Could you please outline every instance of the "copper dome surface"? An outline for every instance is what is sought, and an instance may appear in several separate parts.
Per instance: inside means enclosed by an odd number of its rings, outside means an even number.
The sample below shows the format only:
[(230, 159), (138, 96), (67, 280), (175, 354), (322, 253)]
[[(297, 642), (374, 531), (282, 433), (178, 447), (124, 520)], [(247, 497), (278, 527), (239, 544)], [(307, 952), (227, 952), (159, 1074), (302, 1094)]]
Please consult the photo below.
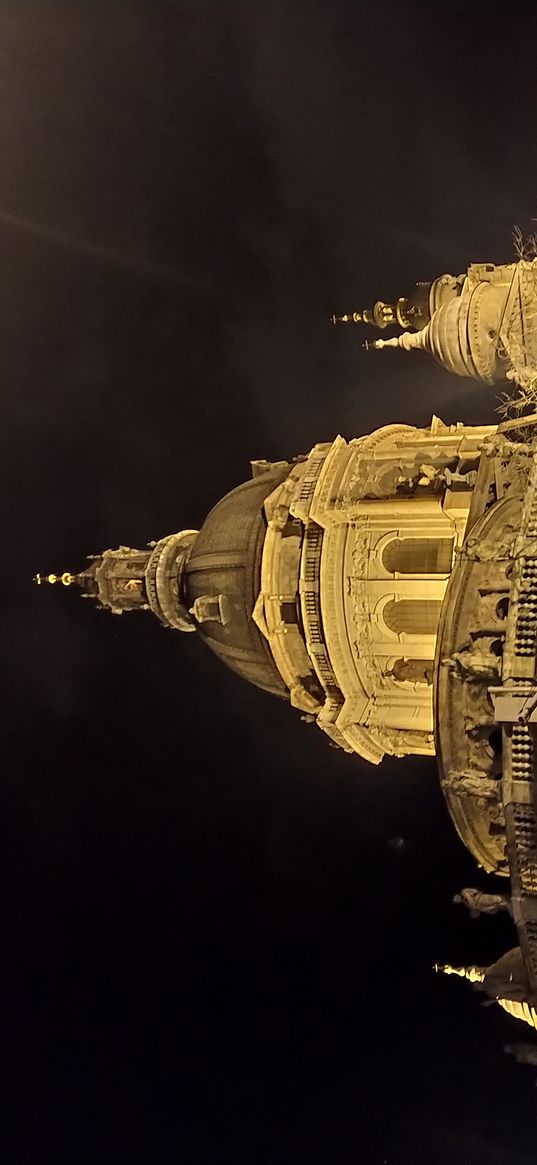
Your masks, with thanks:
[(286, 697), (288, 693), (276, 667), (268, 644), (252, 619), (252, 613), (260, 588), (261, 559), (267, 524), (263, 508), (264, 501), (289, 472), (288, 467), (254, 478), (235, 488), (216, 504), (205, 520), (192, 548), (184, 573), (184, 600), (190, 610), (197, 600), (222, 597), (225, 604), (225, 621), (208, 618), (195, 622), (199, 635), (227, 666), (250, 682), (274, 694)]

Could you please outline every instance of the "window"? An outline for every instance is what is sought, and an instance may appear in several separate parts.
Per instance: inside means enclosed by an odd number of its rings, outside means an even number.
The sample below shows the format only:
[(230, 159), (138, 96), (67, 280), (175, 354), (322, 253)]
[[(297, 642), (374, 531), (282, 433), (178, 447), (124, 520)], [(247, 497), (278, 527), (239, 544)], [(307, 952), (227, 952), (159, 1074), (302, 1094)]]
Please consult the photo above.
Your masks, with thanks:
[(403, 539), (394, 539), (387, 544), (382, 554), (382, 564), (387, 571), (393, 574), (405, 574), (410, 575), (433, 574), (447, 575), (451, 571), (453, 552), (453, 540), (446, 538), (405, 538)]
[(384, 623), (390, 630), (398, 634), (402, 633), (416, 635), (436, 635), (442, 604), (440, 600), (408, 600), (392, 600), (385, 605), (383, 612)]
[(190, 612), (199, 624), (206, 622), (216, 622), (226, 625), (231, 618), (230, 603), (226, 595), (221, 594), (214, 596), (204, 595), (196, 598)]

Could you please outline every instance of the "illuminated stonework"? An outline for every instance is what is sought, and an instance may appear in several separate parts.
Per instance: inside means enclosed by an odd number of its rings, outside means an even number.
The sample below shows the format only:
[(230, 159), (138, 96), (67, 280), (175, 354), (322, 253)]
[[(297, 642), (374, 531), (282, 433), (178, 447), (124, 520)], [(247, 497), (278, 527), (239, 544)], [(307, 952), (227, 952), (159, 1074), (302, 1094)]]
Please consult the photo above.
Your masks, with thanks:
[(418, 284), (408, 297), (402, 297), (392, 305), (379, 300), (371, 311), (357, 312), (331, 317), (334, 323), (367, 323), (382, 329), (393, 326), (404, 329), (399, 335), (365, 342), (365, 346), (372, 349), (399, 348), (409, 352), (416, 350), (425, 351), (451, 372), (461, 376), (475, 378), (489, 384), (508, 378), (523, 385), (537, 376), (537, 260), (520, 259), (509, 264), (478, 263), (470, 265), (465, 275), (443, 275), (431, 282)]
[(191, 530), (168, 536), (144, 551), (123, 547), (96, 556), (86, 570), (70, 579), (114, 614), (149, 609), (169, 628), (196, 632), (229, 664), (251, 681), (287, 697), (295, 708), (315, 718), (320, 728), (339, 746), (377, 765), (385, 755), (434, 754), (433, 675), (438, 624), (455, 554), (462, 543), (484, 446), (495, 427), (446, 426), (435, 416), (427, 429), (391, 424), (364, 437), (321, 444), (293, 463), (254, 465), (255, 476), (216, 506), (199, 533)]
[[(483, 442), (494, 429), (446, 426), (435, 417), (429, 429), (394, 424), (348, 443), (340, 436), (331, 445), (318, 445), (264, 501), (268, 526), (263, 551), (260, 591), (253, 616), (266, 638), (295, 706), (316, 715), (318, 724), (336, 743), (376, 764), (386, 755), (434, 754), (432, 684), (437, 626), (454, 555), (463, 538)], [(303, 684), (306, 674), (319, 681), (316, 696)]]
[[(111, 612), (150, 611), (166, 629), (195, 633), (229, 667), (256, 686), (284, 698), (342, 749), (377, 765), (384, 756), (437, 755), (442, 790), (455, 828), (483, 871), (511, 878), (509, 896), (466, 891), (466, 901), (501, 900), (516, 926), (519, 944), (487, 968), (442, 968), (473, 980), (509, 1013), (535, 1027), (537, 1014), (537, 826), (534, 775), (534, 739), (537, 711), (537, 414), (495, 426), (446, 425), (435, 416), (426, 429), (398, 422), (349, 441), (340, 436), (289, 462), (252, 461), (252, 477), (218, 502), (198, 531), (182, 529), (141, 550), (122, 546), (93, 557), (82, 573), (38, 575), (36, 581), (75, 586)], [(491, 382), (504, 374), (537, 392), (537, 268), (534, 260), (500, 266), (472, 265), (465, 277), (444, 275), (391, 304), (379, 301), (374, 309), (333, 319), (412, 330), (376, 345), (425, 349), (454, 372)]]

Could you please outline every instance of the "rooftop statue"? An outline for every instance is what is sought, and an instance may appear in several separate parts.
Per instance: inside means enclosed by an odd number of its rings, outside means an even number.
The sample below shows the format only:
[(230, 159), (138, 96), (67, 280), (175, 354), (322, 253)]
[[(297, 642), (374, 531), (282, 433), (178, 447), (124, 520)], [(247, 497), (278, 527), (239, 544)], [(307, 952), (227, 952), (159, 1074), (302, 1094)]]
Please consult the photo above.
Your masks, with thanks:
[(466, 906), (472, 918), (477, 918), (482, 914), (495, 915), (501, 912), (512, 914), (512, 906), (508, 894), (486, 893), (474, 888), (466, 888), (452, 898), (454, 904), (462, 904)]

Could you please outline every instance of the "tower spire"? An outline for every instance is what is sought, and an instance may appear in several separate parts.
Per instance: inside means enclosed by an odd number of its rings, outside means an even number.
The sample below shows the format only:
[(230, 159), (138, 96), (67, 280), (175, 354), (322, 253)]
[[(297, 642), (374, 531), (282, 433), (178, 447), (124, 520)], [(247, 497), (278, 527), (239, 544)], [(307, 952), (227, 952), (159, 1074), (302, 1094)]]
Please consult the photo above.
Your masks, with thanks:
[(364, 346), (369, 350), (373, 349), (378, 350), (385, 348), (402, 348), (408, 351), (414, 349), (426, 349), (425, 339), (426, 335), (426, 328), (418, 332), (403, 332), (399, 335), (385, 339), (379, 338), (372, 341), (365, 341)]
[(331, 323), (334, 325), (351, 323), (358, 324), (362, 323), (374, 326), (378, 328), (383, 329), (393, 324), (400, 323), (397, 313), (397, 306), (383, 301), (377, 301), (372, 309), (367, 308), (360, 311), (355, 311), (351, 313), (339, 314), (333, 314), (330, 318)]
[(37, 585), (61, 583), (65, 586), (76, 585), (82, 592), (82, 597), (95, 599), (98, 604), (116, 614), (136, 610), (152, 610), (164, 625), (186, 631), (195, 631), (195, 620), (182, 601), (181, 580), (191, 546), (197, 535), (196, 530), (183, 530), (141, 550), (122, 545), (116, 549), (108, 549), (97, 555), (89, 556), (88, 566), (76, 574), (66, 571), (62, 573), (36, 574), (33, 579)]
[(474, 965), (467, 967), (455, 967), (448, 964), (444, 965), (435, 963), (433, 969), (437, 972), (441, 972), (447, 975), (455, 975), (459, 977), (464, 978), (470, 982), (475, 983), (483, 983), (485, 974), (485, 968)]
[(378, 300), (372, 308), (331, 316), (331, 321), (334, 325), (342, 323), (367, 324), (383, 329), (393, 325), (418, 333), (431, 319), (438, 307), (460, 296), (465, 276), (454, 277), (445, 273), (434, 281), (418, 281), (407, 295), (400, 296), (394, 301), (389, 302)]
[(57, 583), (61, 583), (65, 586), (69, 586), (76, 581), (76, 576), (66, 570), (61, 574), (50, 573), (45, 575), (38, 572), (34, 577), (33, 581), (38, 585), (46, 584), (53, 585)]

